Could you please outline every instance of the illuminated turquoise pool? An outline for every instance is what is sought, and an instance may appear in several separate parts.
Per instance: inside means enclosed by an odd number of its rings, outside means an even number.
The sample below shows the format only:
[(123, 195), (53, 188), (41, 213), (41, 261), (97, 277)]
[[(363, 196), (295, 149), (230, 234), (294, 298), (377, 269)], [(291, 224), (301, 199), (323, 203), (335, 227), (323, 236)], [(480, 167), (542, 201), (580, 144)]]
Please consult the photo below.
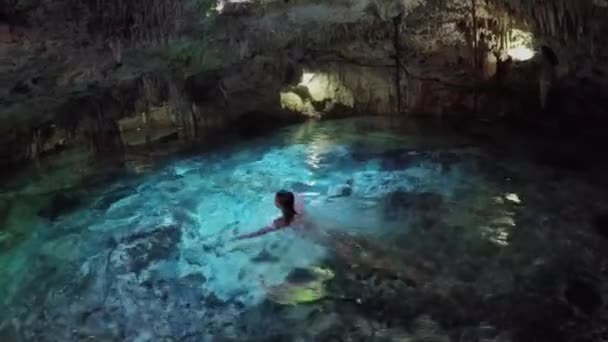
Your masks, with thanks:
[[(101, 181), (87, 183), (77, 170), (78, 160), (68, 162), (69, 168), (53, 168), (5, 188), (2, 194), (0, 242), (1, 341), (344, 341), (427, 341), (470, 340), (519, 341), (577, 335), (584, 325), (576, 318), (596, 310), (594, 294), (601, 297), (602, 240), (591, 228), (593, 216), (607, 209), (603, 188), (575, 173), (544, 165), (533, 158), (525, 142), (493, 146), (434, 126), (367, 119), (352, 119), (329, 122), (313, 122), (281, 129), (274, 134), (206, 152), (159, 162), (139, 173), (127, 171)], [(303, 195), (309, 216), (332, 237), (319, 242), (290, 229), (235, 243), (232, 237), (263, 227), (279, 214), (273, 204), (274, 191), (285, 188)], [(314, 294), (295, 296), (296, 277), (316, 268), (332, 274)]]

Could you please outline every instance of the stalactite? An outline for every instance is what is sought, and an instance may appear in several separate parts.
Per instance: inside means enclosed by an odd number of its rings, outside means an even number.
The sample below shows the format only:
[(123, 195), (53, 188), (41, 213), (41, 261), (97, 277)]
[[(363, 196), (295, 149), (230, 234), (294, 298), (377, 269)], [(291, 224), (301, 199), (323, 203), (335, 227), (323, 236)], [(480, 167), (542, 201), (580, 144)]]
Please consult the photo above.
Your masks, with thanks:
[(399, 42), (400, 36), (399, 25), (402, 19), (402, 15), (401, 12), (398, 16), (393, 19), (394, 32), (393, 35), (393, 41), (395, 52), (395, 86), (396, 90), (397, 110), (398, 115), (402, 113), (401, 98), (400, 76), (401, 72), (401, 61), (400, 50), (401, 50)]
[(165, 37), (172, 35), (178, 24), (179, 9), (185, 5), (184, 1), (160, 0), (149, 1), (135, 0), (131, 1), (123, 0), (95, 0), (84, 2), (80, 0), (68, 0), (72, 7), (80, 7), (84, 13), (78, 16), (81, 25), (95, 28), (94, 35), (103, 37), (102, 41), (110, 38), (121, 39), (125, 43), (136, 45), (143, 43), (162, 43)]
[(557, 2), (558, 10), (559, 26), (562, 27), (565, 23), (564, 17), (566, 12), (564, 7), (564, 3), (560, 1)]
[(472, 33), (473, 39), (473, 65), (476, 71), (479, 65), (478, 60), (478, 40), (477, 15), (476, 11), (477, 9), (476, 0), (471, 0), (471, 11), (473, 30), (473, 35)]

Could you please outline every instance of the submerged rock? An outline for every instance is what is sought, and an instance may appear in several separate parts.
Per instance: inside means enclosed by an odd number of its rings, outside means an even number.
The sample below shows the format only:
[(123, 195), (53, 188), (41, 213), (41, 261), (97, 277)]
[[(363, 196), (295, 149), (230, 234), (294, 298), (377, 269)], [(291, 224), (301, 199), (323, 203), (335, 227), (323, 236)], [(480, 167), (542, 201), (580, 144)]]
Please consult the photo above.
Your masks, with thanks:
[(409, 219), (415, 219), (417, 218), (425, 222), (433, 218), (437, 218), (437, 212), (443, 203), (443, 197), (439, 194), (427, 192), (417, 193), (402, 191), (398, 190), (388, 194), (382, 199), (383, 213), (387, 219), (394, 220), (406, 217)]
[(131, 195), (136, 191), (133, 187), (127, 186), (122, 186), (106, 193), (98, 200), (96, 202), (93, 207), (99, 210), (105, 210), (109, 209), (112, 205), (122, 199), (127, 197)]
[(13, 324), (3, 324), (5, 325), (0, 325), (0, 340), (8, 342), (15, 342), (22, 341), (22, 340), (17, 330), (14, 326)]
[(288, 275), (286, 279), (289, 283), (293, 284), (304, 283), (313, 281), (317, 279), (317, 277), (314, 273), (307, 269), (303, 268), (296, 268)]
[(381, 161), (381, 165), (382, 169), (387, 170), (403, 170), (416, 164), (422, 161), (424, 156), (419, 152), (413, 150), (403, 149), (394, 150), (388, 151), (380, 155)]
[(288, 275), (285, 280), (289, 283), (294, 285), (299, 284), (307, 283), (320, 280), (323, 281), (331, 279), (334, 277), (334, 273), (331, 270), (318, 267), (311, 267), (307, 268), (297, 268), (291, 271)]
[(3, 250), (7, 250), (12, 247), (14, 238), (13, 234), (9, 232), (4, 232), (0, 231), (0, 248)]
[(429, 162), (440, 165), (444, 170), (449, 171), (454, 164), (461, 162), (462, 156), (456, 152), (448, 151), (432, 151), (434, 150), (421, 151), (409, 149), (395, 149), (382, 153), (378, 153), (374, 156), (368, 156), (377, 158), (381, 160), (381, 169), (389, 171), (404, 170), (416, 166), (423, 162)]
[(252, 258), (251, 259), (252, 262), (260, 263), (264, 263), (264, 262), (268, 263), (272, 263), (280, 261), (278, 257), (269, 252), (264, 248), (257, 255)]
[(342, 184), (340, 185), (334, 186), (329, 189), (328, 193), (328, 197), (347, 197), (351, 195), (353, 191), (351, 185), (347, 184)]
[(143, 270), (151, 266), (154, 262), (167, 259), (177, 252), (177, 246), (181, 238), (181, 232), (178, 226), (164, 226), (151, 231), (136, 233), (125, 238), (116, 247), (111, 259), (113, 266), (120, 272), (133, 272), (137, 274)]
[(49, 202), (46, 207), (42, 208), (38, 213), (38, 215), (44, 218), (51, 220), (55, 220), (60, 216), (76, 209), (82, 205), (82, 200), (77, 195), (71, 194), (58, 193), (54, 195), (50, 198)]
[(5, 199), (0, 199), (0, 230), (2, 229), (4, 221), (6, 220), (10, 212), (11, 206), (11, 202)]
[(203, 286), (206, 283), (207, 279), (202, 273), (193, 273), (183, 277), (179, 280), (180, 283), (189, 287), (194, 287), (194, 288)]
[(296, 269), (288, 276), (285, 282), (279, 285), (267, 288), (267, 295), (270, 300), (278, 304), (287, 305), (294, 305), (302, 303), (311, 303), (322, 299), (328, 295), (328, 292), (325, 283), (334, 278), (334, 272), (330, 269), (319, 267), (310, 267), (305, 269)]

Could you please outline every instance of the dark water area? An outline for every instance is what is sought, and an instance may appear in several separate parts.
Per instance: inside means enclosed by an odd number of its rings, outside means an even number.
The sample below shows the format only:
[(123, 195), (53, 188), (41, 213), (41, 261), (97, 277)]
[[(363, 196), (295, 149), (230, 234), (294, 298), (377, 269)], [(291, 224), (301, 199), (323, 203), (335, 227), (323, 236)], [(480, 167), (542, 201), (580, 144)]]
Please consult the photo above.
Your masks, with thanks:
[[(607, 290), (608, 199), (606, 195), (606, 165), (601, 154), (593, 148), (538, 134), (515, 135), (511, 129), (480, 124), (463, 126), (425, 122), (359, 118), (298, 124), (244, 137), (224, 136), (213, 144), (185, 149), (167, 143), (163, 148), (130, 152), (119, 164), (95, 161), (85, 151), (68, 151), (4, 180), (0, 195), (0, 341), (597, 341), (608, 338)], [(295, 227), (248, 240), (234, 241), (235, 236), (262, 228), (279, 215), (273, 203), (274, 191), (285, 188), (299, 193), (304, 199), (307, 216), (323, 234), (311, 234)]]

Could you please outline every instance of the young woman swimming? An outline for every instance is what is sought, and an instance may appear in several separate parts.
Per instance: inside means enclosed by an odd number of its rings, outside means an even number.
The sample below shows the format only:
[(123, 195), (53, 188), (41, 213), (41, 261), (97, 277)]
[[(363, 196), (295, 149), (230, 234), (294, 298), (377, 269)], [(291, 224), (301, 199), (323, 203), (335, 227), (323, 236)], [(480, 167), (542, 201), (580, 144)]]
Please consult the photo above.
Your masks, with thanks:
[(302, 198), (292, 192), (285, 190), (279, 190), (275, 196), (275, 205), (280, 211), (281, 209), (282, 216), (274, 220), (272, 224), (257, 231), (252, 233), (241, 235), (235, 238), (238, 240), (256, 237), (275, 231), (290, 227), (304, 225), (304, 207)]

